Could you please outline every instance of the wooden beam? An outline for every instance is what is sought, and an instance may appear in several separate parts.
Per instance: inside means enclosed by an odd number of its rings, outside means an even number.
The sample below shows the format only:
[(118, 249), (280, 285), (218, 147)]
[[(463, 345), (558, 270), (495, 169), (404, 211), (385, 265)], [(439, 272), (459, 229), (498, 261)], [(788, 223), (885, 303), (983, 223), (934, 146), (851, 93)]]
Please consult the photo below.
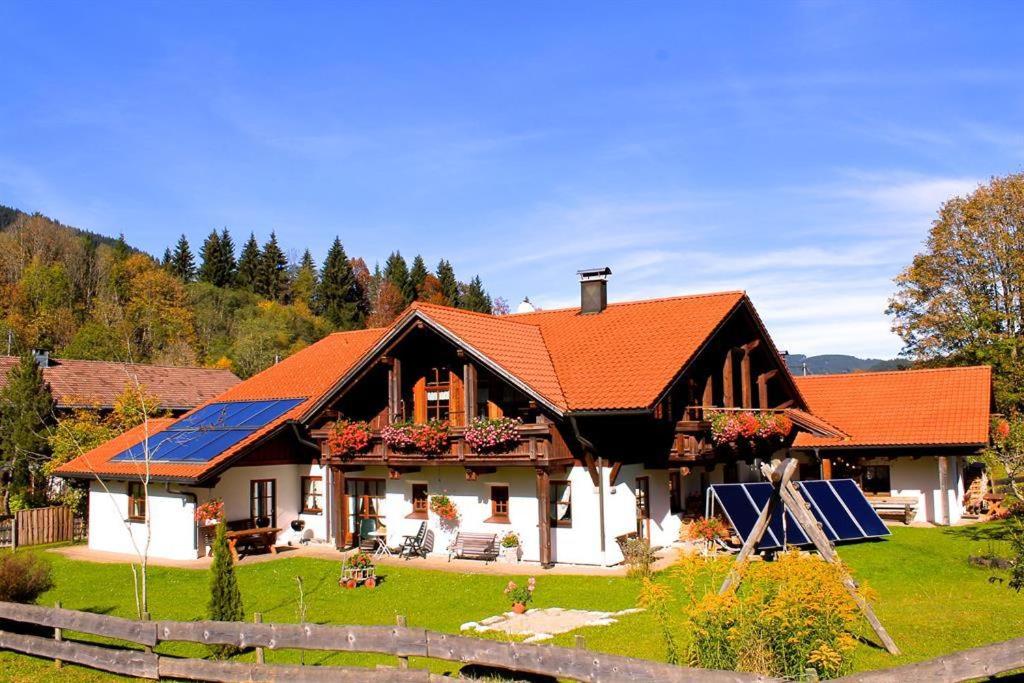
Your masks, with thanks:
[(734, 384), (734, 374), (733, 349), (729, 349), (725, 355), (722, 372), (723, 392), (722, 402), (724, 407), (735, 407)]
[(335, 544), (338, 549), (345, 548), (345, 533), (343, 528), (344, 524), (343, 520), (347, 520), (347, 511), (345, 507), (344, 485), (345, 479), (344, 471), (339, 468), (332, 468), (332, 504), (331, 508), (332, 520), (332, 526), (335, 537)]
[(942, 526), (950, 526), (950, 513), (948, 492), (949, 484), (949, 465), (947, 456), (938, 456), (938, 470), (940, 501), (939, 509), (940, 511), (940, 522)]
[(616, 483), (620, 470), (622, 466), (622, 462), (616, 462), (612, 467), (610, 472), (609, 479), (609, 487), (615, 487)]
[(832, 479), (832, 463), (830, 458), (822, 458), (820, 467), (821, 473), (821, 478), (824, 480), (828, 480)]
[(701, 405), (704, 407), (709, 407), (713, 405), (713, 375), (709, 374), (705, 382), (702, 397)]
[(739, 347), (745, 354), (749, 354), (752, 351), (756, 349), (760, 346), (761, 340), (759, 339), (755, 339)]
[(588, 449), (584, 448), (583, 452), (584, 456), (584, 460), (594, 486), (597, 487), (600, 485), (600, 474), (597, 469), (593, 454)]
[(764, 410), (768, 408), (768, 382), (778, 374), (778, 369), (773, 369), (759, 374), (757, 378), (758, 392), (758, 408)]
[(743, 354), (741, 360), (741, 395), (742, 407), (748, 409), (753, 408), (751, 366), (751, 361), (750, 352), (745, 344), (743, 348)]
[(465, 425), (469, 426), (476, 417), (477, 400), (478, 392), (478, 376), (476, 366), (470, 362), (465, 362), (463, 368), (464, 413), (465, 417)]
[(494, 466), (465, 466), (465, 475), (466, 481), (477, 481), (479, 474), (494, 474), (498, 469)]
[(774, 407), (775, 410), (781, 410), (792, 407), (795, 403), (795, 400), (789, 399), (779, 404)]
[(550, 506), (550, 479), (548, 471), (543, 468), (536, 468), (536, 482), (538, 505), (539, 524), (538, 525), (540, 553), (540, 562), (542, 566), (547, 567), (551, 565), (551, 531)]
[(388, 410), (389, 424), (403, 419), (401, 387), (401, 363), (399, 359), (395, 358), (390, 365), (388, 373)]

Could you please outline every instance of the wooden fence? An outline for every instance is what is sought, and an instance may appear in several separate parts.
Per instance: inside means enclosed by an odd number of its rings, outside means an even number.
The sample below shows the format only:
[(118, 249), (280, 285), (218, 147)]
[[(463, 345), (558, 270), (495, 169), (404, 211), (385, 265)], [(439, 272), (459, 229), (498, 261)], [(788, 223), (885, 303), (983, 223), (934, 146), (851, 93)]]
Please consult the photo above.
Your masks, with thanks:
[[(775, 680), (754, 674), (683, 668), (656, 662), (600, 653), (582, 649), (497, 641), (434, 632), (406, 626), (329, 626), (310, 624), (276, 624), (200, 621), (193, 622), (137, 621), (86, 612), (0, 602), (0, 620), (54, 629), (53, 638), (0, 629), (0, 648), (124, 675), (150, 679), (168, 678), (226, 682), (288, 680), (295, 683), (309, 681), (452, 681), (456, 679), (408, 667), (408, 657), (422, 657), (581, 681), (664, 681), (726, 683), (767, 683)], [(375, 653), (396, 656), (396, 667), (371, 669), (362, 667), (274, 665), (262, 663), (263, 648)], [(257, 648), (257, 663), (227, 662), (171, 657), (152, 652), (152, 648), (165, 640)], [(144, 646), (144, 651), (67, 640), (69, 631), (107, 637)]]
[(11, 547), (37, 545), (82, 540), (85, 536), (85, 526), (83, 518), (75, 516), (71, 508), (64, 506), (43, 507), (17, 511), (15, 515), (0, 519), (0, 547)]

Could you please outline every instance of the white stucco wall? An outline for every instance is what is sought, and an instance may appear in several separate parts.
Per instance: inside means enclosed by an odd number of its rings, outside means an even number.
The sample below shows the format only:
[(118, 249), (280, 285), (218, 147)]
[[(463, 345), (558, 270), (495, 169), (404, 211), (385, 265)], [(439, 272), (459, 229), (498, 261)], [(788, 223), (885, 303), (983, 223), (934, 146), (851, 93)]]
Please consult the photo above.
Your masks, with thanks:
[[(89, 522), (88, 545), (92, 549), (110, 552), (134, 554), (143, 551), (146, 541), (146, 528), (143, 522), (126, 522), (128, 509), (127, 483), (110, 481), (107, 485), (109, 494), (96, 482), (91, 482), (89, 496)], [(190, 499), (178, 494), (169, 493), (164, 484), (151, 484), (149, 488), (150, 536), (148, 556), (175, 559), (193, 559), (197, 556), (194, 541), (194, 506)]]
[(864, 464), (888, 465), (890, 469), (890, 479), (891, 495), (895, 497), (910, 497), (917, 498), (918, 504), (914, 521), (941, 524), (941, 502), (944, 495), (947, 500), (951, 525), (959, 522), (963, 514), (963, 458), (952, 456), (939, 456), (946, 458), (948, 467), (948, 488), (944, 492), (939, 489), (939, 457), (925, 456), (920, 458), (901, 457), (890, 460), (885, 459), (867, 460)]

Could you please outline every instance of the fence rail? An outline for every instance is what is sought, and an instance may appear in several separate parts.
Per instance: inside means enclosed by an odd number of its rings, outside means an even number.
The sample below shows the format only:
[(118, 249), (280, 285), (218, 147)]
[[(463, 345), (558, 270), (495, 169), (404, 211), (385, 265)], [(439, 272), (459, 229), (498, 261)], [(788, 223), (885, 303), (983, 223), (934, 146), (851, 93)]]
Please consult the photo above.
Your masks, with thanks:
[(397, 656), (400, 665), (407, 657), (415, 656), (585, 681), (664, 681), (726, 683), (766, 683), (776, 680), (754, 674), (683, 668), (662, 663), (600, 653), (582, 649), (486, 640), (402, 626), (327, 626), (311, 624), (274, 624), (204, 621), (188, 622), (162, 621), (138, 621), (64, 609), (0, 602), (0, 620), (56, 628), (62, 641), (0, 630), (0, 648), (61, 660), (116, 673), (150, 679), (175, 678), (232, 682), (262, 680), (316, 681), (327, 680), (391, 680), (430, 681), (447, 679), (426, 672), (401, 668), (380, 670), (355, 667), (282, 666), (176, 658), (148, 652), (118, 649), (66, 640), (66, 630), (100, 636), (152, 647), (165, 641), (234, 645), (241, 648), (298, 649), (373, 653)]

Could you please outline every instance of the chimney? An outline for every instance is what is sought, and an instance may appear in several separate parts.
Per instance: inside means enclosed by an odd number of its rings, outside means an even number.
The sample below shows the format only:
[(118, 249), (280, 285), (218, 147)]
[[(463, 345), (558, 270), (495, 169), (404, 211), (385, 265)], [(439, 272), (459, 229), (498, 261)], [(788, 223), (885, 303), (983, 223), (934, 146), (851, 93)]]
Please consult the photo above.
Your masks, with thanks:
[(33, 349), (31, 352), (36, 363), (39, 367), (44, 369), (48, 368), (50, 364), (49, 359), (49, 350)]
[(581, 285), (581, 314), (597, 314), (603, 311), (607, 305), (607, 280), (611, 272), (609, 267), (578, 270), (578, 274)]

